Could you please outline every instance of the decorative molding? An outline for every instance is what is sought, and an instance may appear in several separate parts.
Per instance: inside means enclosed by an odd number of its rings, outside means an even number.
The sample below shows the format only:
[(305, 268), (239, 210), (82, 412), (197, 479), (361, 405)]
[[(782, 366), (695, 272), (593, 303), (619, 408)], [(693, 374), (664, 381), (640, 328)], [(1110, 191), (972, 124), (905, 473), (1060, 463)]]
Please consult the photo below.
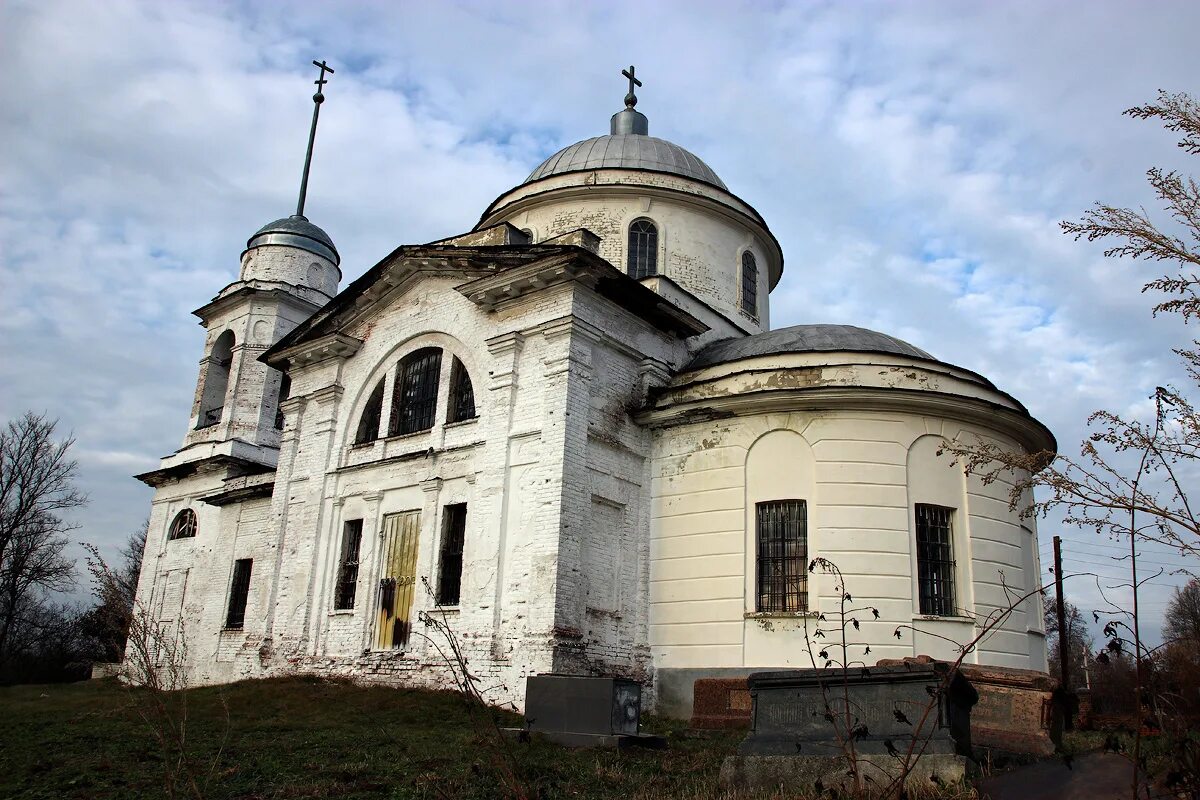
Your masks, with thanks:
[(444, 482), (442, 478), (438, 477), (434, 477), (420, 482), (419, 484), (423, 492), (428, 493), (436, 493), (440, 491)]

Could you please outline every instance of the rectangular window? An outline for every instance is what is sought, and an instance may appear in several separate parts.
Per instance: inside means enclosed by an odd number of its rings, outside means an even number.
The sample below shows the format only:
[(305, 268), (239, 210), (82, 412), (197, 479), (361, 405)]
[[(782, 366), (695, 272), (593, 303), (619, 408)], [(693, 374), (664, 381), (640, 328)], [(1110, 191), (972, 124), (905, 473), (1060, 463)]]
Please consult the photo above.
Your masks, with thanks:
[(359, 566), (359, 560), (363, 523), (362, 519), (346, 520), (343, 527), (343, 536), (334, 597), (334, 610), (354, 609)]
[(235, 561), (231, 585), (230, 596), (225, 627), (229, 629), (241, 629), (244, 625), (252, 567), (252, 559), (240, 559)]
[(941, 616), (954, 616), (956, 611), (954, 577), (955, 571), (952, 542), (952, 521), (953, 509), (934, 505), (915, 504), (918, 581), (919, 589), (919, 609), (921, 614)]
[(784, 500), (756, 504), (757, 572), (757, 612), (801, 612), (807, 610), (807, 555), (806, 500)]
[(467, 508), (466, 504), (445, 505), (444, 511), (443, 532), (440, 551), (437, 605), (458, 605), (460, 601), (461, 580)]

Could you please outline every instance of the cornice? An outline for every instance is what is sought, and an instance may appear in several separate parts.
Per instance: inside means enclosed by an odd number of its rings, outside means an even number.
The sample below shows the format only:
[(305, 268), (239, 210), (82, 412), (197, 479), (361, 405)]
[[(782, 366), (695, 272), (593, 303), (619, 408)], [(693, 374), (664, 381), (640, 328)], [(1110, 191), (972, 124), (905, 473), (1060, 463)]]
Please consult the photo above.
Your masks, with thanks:
[(309, 366), (333, 359), (344, 359), (354, 355), (363, 344), (362, 340), (336, 332), (289, 347), (264, 357), (269, 365), (277, 368), (286, 369)]
[(764, 390), (713, 397), (671, 404), (669, 393), (659, 396), (656, 407), (643, 410), (633, 415), (636, 422), (652, 428), (667, 428), (705, 420), (796, 411), (887, 411), (921, 415), (933, 415), (969, 423), (1001, 432), (1015, 439), (1030, 452), (1056, 450), (1057, 444), (1051, 432), (1042, 424), (1026, 414), (980, 399), (923, 390), (851, 386)]

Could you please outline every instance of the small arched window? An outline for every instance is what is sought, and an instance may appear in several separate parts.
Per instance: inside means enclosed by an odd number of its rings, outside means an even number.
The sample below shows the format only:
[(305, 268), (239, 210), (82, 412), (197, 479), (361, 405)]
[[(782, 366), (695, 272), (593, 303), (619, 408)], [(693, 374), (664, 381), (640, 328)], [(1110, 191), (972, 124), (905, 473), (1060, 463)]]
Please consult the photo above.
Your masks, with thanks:
[(209, 427), (217, 424), (221, 420), (232, 360), (232, 351), (235, 341), (234, 334), (227, 330), (220, 335), (214, 344), (209, 356), (205, 372), (197, 429)]
[(382, 413), (382, 409), (385, 387), (385, 381), (381, 379), (369, 396), (360, 418), (353, 444), (360, 444), (373, 441), (378, 438)]
[(198, 524), (195, 512), (189, 508), (185, 508), (177, 514), (171, 524), (168, 534), (168, 540), (173, 540), (185, 538), (191, 538), (196, 536)]
[(742, 253), (741, 264), (741, 307), (742, 311), (757, 318), (757, 303), (758, 271), (755, 257), (751, 251), (747, 250)]
[(633, 278), (638, 279), (657, 274), (657, 243), (658, 233), (655, 224), (647, 219), (634, 220), (629, 229), (627, 267), (628, 274)]
[(423, 348), (404, 357), (398, 366), (392, 399), (392, 410), (388, 436), (408, 434), (431, 429), (435, 420), (439, 375), (442, 352), (440, 348)]
[(450, 391), (447, 414), (447, 422), (456, 422), (475, 418), (477, 416), (474, 399), (473, 389), (469, 374), (461, 361), (456, 356), (452, 363), (450, 382)]

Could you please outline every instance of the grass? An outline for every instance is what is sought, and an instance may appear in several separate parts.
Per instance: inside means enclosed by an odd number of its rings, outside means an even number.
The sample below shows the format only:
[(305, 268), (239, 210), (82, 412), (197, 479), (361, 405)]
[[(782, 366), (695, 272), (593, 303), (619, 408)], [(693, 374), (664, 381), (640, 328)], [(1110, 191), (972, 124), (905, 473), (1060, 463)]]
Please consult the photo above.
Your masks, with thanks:
[[(503, 797), (487, 738), (476, 734), (462, 698), (458, 694), (355, 685), (314, 679), (292, 678), (248, 682), (189, 691), (188, 753), (211, 774), (205, 798), (462, 798), (466, 800)], [(27, 800), (92, 800), (165, 797), (163, 757), (149, 727), (134, 710), (140, 696), (110, 680), (61, 685), (20, 686), (0, 690), (0, 797)], [(683, 724), (651, 719), (642, 727), (670, 737), (667, 751), (602, 751), (568, 750), (540, 740), (512, 745), (523, 782), (540, 798), (586, 800), (661, 798), (721, 798), (716, 779), (723, 757), (732, 753), (743, 734), (735, 731), (701, 739), (683, 737)], [(501, 712), (505, 724), (521, 726), (521, 717)]]

